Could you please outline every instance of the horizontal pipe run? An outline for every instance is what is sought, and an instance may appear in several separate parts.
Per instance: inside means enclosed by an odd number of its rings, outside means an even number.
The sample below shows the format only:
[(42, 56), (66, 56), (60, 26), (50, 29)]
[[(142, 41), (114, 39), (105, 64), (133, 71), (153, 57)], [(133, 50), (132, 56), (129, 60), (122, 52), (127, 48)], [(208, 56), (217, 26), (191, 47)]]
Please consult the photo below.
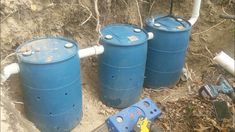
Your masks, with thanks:
[(79, 58), (83, 58), (91, 56), (96, 55), (102, 54), (104, 52), (104, 48), (103, 45), (97, 45), (95, 46), (83, 49), (81, 49), (78, 51), (79, 57)]
[(235, 62), (233, 58), (232, 58), (222, 51), (212, 59), (216, 62), (216, 63), (220, 65), (226, 70), (234, 76), (235, 76)]
[(154, 34), (152, 32), (148, 32), (148, 40), (150, 40), (154, 38)]

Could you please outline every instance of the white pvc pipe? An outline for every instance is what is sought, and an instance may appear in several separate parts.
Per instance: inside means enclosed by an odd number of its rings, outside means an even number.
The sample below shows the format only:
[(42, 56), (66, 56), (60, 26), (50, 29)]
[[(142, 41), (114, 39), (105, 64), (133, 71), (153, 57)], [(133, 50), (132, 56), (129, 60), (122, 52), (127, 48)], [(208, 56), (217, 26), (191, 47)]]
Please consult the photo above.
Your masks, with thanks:
[(235, 62), (233, 58), (232, 58), (222, 51), (214, 57), (213, 60), (220, 65), (230, 73), (234, 76), (235, 76)]
[(103, 45), (97, 45), (95, 46), (83, 49), (81, 49), (78, 51), (79, 57), (80, 58), (88, 57), (89, 56), (102, 54), (104, 52), (104, 48)]
[[(18, 63), (14, 63), (10, 64), (4, 67), (2, 72), (1, 73), (1, 84), (5, 82), (12, 74), (16, 74), (19, 73), (20, 69)], [(79, 57), (80, 58), (82, 58), (94, 55), (102, 54), (104, 51), (104, 47), (101, 45), (97, 46), (95, 46), (88, 48), (82, 49), (78, 51)]]
[[(81, 49), (78, 51), (79, 57), (79, 58), (83, 58), (91, 56), (96, 55), (102, 54), (104, 52), (104, 48), (103, 45), (97, 45), (95, 46), (83, 49)], [(154, 38), (154, 34), (152, 32), (148, 32), (148, 40), (153, 39)]]
[(15, 74), (19, 73), (20, 69), (18, 63), (14, 63), (10, 64), (4, 67), (4, 68), (1, 74), (1, 84), (5, 82), (12, 74)]
[(194, 2), (192, 14), (191, 18), (188, 20), (191, 24), (193, 26), (196, 22), (199, 16), (200, 12), (201, 0), (194, 0)]
[(152, 32), (148, 32), (148, 40), (150, 40), (154, 38), (154, 34)]

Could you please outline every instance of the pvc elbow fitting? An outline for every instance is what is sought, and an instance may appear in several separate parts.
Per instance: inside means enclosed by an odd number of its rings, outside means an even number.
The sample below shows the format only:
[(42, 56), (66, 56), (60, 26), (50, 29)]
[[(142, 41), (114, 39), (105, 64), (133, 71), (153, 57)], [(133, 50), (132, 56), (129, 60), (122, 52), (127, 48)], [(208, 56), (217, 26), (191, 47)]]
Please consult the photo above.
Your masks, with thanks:
[(222, 51), (212, 59), (216, 62), (216, 63), (220, 65), (226, 70), (234, 76), (235, 76), (235, 62), (233, 58), (232, 58)]
[(19, 73), (20, 69), (18, 63), (14, 63), (10, 64), (4, 67), (4, 68), (1, 74), (1, 84), (5, 82), (12, 74), (15, 74)]

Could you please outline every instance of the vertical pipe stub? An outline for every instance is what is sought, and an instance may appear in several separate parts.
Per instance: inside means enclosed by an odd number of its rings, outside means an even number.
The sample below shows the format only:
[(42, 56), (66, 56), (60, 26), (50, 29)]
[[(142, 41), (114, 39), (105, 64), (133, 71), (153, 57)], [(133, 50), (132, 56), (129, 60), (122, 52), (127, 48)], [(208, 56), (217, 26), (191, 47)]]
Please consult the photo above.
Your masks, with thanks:
[(119, 115), (116, 119), (117, 122), (119, 123), (123, 122), (123, 118), (120, 116)]
[(191, 17), (188, 21), (190, 23), (191, 23), (192, 26), (195, 24), (198, 18), (200, 13), (201, 1), (202, 0), (194, 0), (193, 8), (192, 12), (192, 16)]

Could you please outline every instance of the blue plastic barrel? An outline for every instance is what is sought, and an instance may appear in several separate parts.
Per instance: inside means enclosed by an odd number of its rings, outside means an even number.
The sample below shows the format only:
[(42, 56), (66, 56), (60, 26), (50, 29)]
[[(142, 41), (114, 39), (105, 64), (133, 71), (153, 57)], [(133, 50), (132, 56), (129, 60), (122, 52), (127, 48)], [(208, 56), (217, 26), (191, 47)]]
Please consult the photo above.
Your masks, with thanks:
[(147, 50), (147, 35), (145, 31), (133, 25), (123, 24), (111, 24), (113, 25), (108, 25), (101, 29), (102, 36), (100, 42), (104, 47), (104, 52), (99, 58), (99, 70), (100, 88), (101, 94), (100, 92), (101, 99), (106, 105), (118, 108), (122, 108), (130, 106), (138, 101), (142, 90), (144, 78), (144, 72), (146, 62)]
[(80, 74), (80, 63), (77, 52), (78, 48), (76, 42), (62, 38), (54, 37), (47, 37), (43, 38), (34, 39), (23, 44), (17, 49), (17, 55), (20, 68), (20, 75), (24, 97), (25, 111), (27, 116), (41, 131), (46, 132), (62, 131), (61, 132), (69, 131), (73, 128), (78, 124), (81, 118), (82, 114), (82, 102)]
[(148, 41), (148, 51), (146, 67), (145, 75), (146, 77), (144, 82), (144, 86), (152, 88), (169, 87), (175, 85), (178, 81), (180, 77), (184, 63), (186, 53), (189, 41), (190, 31), (191, 27), (190, 23), (189, 23), (181, 18), (176, 18), (169, 16), (162, 17), (161, 15), (156, 17), (147, 19), (145, 29), (149, 32), (154, 32), (154, 38)]

